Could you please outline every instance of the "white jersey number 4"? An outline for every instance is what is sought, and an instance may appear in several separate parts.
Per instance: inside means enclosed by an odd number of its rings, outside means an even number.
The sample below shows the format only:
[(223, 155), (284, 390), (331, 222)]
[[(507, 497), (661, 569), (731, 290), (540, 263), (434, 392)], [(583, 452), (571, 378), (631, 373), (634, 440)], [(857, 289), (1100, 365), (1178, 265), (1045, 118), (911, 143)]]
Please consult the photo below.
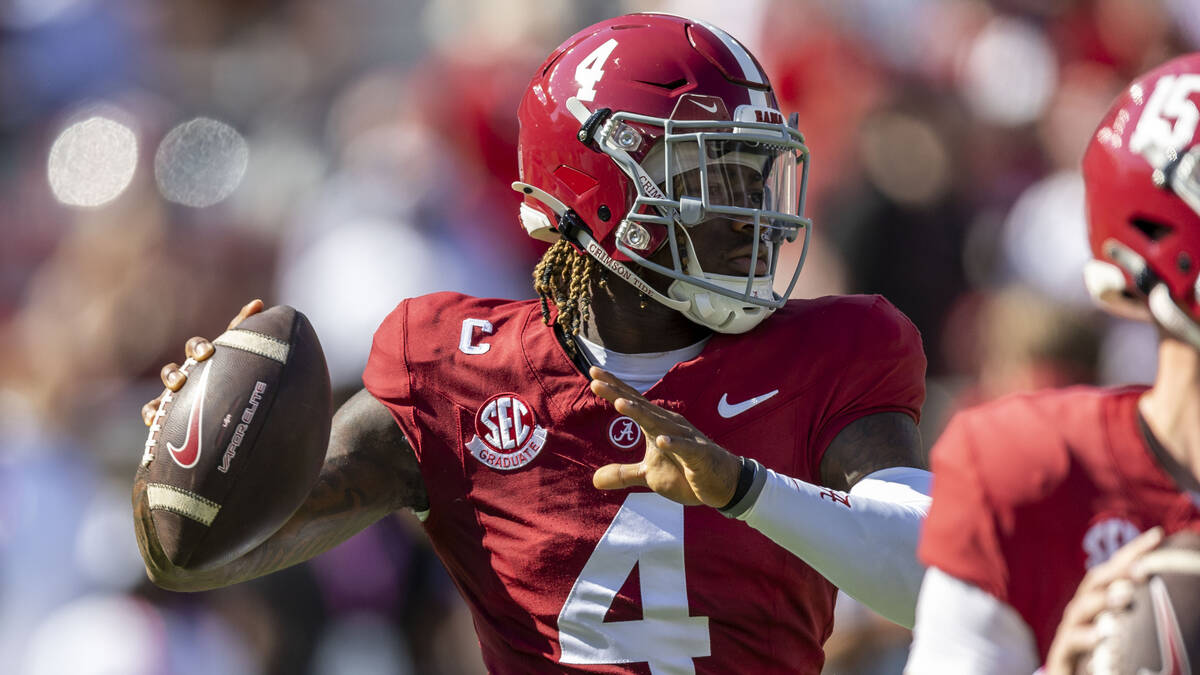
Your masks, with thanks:
[[(628, 496), (577, 578), (559, 614), (558, 620), (561, 663), (585, 665), (647, 662), (653, 675), (695, 674), (693, 658), (710, 656), (708, 617), (689, 617), (684, 560), (684, 507), (653, 493), (635, 493)], [(610, 622), (603, 621), (614, 599), (636, 564), (639, 572), (643, 618), (639, 620)]]

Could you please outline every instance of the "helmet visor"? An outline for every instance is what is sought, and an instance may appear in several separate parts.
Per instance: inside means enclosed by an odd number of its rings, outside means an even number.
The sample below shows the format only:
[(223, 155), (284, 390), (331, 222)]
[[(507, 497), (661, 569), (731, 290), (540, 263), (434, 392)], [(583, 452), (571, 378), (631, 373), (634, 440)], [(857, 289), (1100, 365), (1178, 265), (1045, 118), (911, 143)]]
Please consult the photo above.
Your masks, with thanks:
[(734, 138), (705, 139), (706, 133), (661, 145), (667, 150), (651, 153), (642, 164), (669, 200), (680, 202), (683, 222), (688, 227), (717, 218), (738, 221), (761, 227), (763, 237), (776, 243), (795, 239), (803, 220), (799, 217), (798, 168), (801, 156), (797, 149)]

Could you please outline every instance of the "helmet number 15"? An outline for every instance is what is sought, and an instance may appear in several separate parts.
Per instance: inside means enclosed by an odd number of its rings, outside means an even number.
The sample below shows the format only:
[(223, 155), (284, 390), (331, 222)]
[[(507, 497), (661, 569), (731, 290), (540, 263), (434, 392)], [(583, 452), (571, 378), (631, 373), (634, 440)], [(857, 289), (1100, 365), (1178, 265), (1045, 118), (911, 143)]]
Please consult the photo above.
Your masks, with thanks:
[(604, 74), (603, 67), (618, 43), (616, 39), (609, 39), (589, 54), (580, 62), (575, 71), (575, 78), (580, 87), (575, 97), (582, 101), (593, 101), (596, 93), (595, 86)]
[(1200, 75), (1192, 74), (1162, 76), (1157, 82), (1154, 91), (1151, 95), (1130, 139), (1130, 150), (1139, 154), (1150, 148), (1161, 151), (1182, 149), (1191, 144), (1200, 121), (1200, 111), (1191, 99), (1194, 94), (1200, 93)]

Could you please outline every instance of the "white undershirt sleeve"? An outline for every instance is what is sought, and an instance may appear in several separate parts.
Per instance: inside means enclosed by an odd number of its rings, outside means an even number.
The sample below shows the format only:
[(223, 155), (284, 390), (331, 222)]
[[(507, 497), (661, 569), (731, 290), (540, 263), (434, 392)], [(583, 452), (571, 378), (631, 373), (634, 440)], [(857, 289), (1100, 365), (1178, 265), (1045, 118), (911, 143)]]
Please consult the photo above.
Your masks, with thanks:
[(886, 618), (905, 627), (913, 626), (918, 592), (925, 571), (915, 556), (920, 530), (930, 502), (929, 493), (930, 473), (916, 468), (896, 467), (874, 472), (855, 485), (848, 494), (790, 478), (755, 464), (755, 480), (750, 492), (725, 514), (741, 519), (805, 561), (834, 585)]
[(1029, 675), (1038, 669), (1040, 661), (1032, 631), (1015, 609), (984, 590), (935, 568), (930, 568), (926, 574), (919, 598), (913, 644), (904, 675), (958, 675), (962, 673), (977, 675)]

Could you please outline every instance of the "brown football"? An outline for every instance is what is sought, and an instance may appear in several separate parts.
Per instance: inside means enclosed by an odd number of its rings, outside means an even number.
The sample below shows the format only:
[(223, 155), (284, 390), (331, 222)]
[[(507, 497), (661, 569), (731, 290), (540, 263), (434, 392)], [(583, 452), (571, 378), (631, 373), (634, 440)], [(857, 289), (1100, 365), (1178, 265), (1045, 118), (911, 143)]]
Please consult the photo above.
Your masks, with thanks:
[(1200, 533), (1184, 531), (1171, 536), (1157, 549), (1145, 555), (1143, 562), (1150, 575), (1146, 582), (1134, 586), (1132, 605), (1125, 610), (1102, 613), (1097, 622), (1106, 636), (1089, 657), (1083, 660), (1076, 672), (1097, 675), (1192, 675), (1200, 672)]
[(158, 541), (173, 564), (194, 570), (220, 565), (245, 553), (273, 534), (298, 508), (314, 485), (324, 459), (331, 424), (331, 390), (326, 360), (315, 332), (305, 316), (289, 306), (277, 306), (252, 316), (214, 340), (215, 353), (202, 363), (187, 362), (188, 381), (178, 392), (163, 399), (147, 440), (143, 462), (148, 472), (146, 495)]

